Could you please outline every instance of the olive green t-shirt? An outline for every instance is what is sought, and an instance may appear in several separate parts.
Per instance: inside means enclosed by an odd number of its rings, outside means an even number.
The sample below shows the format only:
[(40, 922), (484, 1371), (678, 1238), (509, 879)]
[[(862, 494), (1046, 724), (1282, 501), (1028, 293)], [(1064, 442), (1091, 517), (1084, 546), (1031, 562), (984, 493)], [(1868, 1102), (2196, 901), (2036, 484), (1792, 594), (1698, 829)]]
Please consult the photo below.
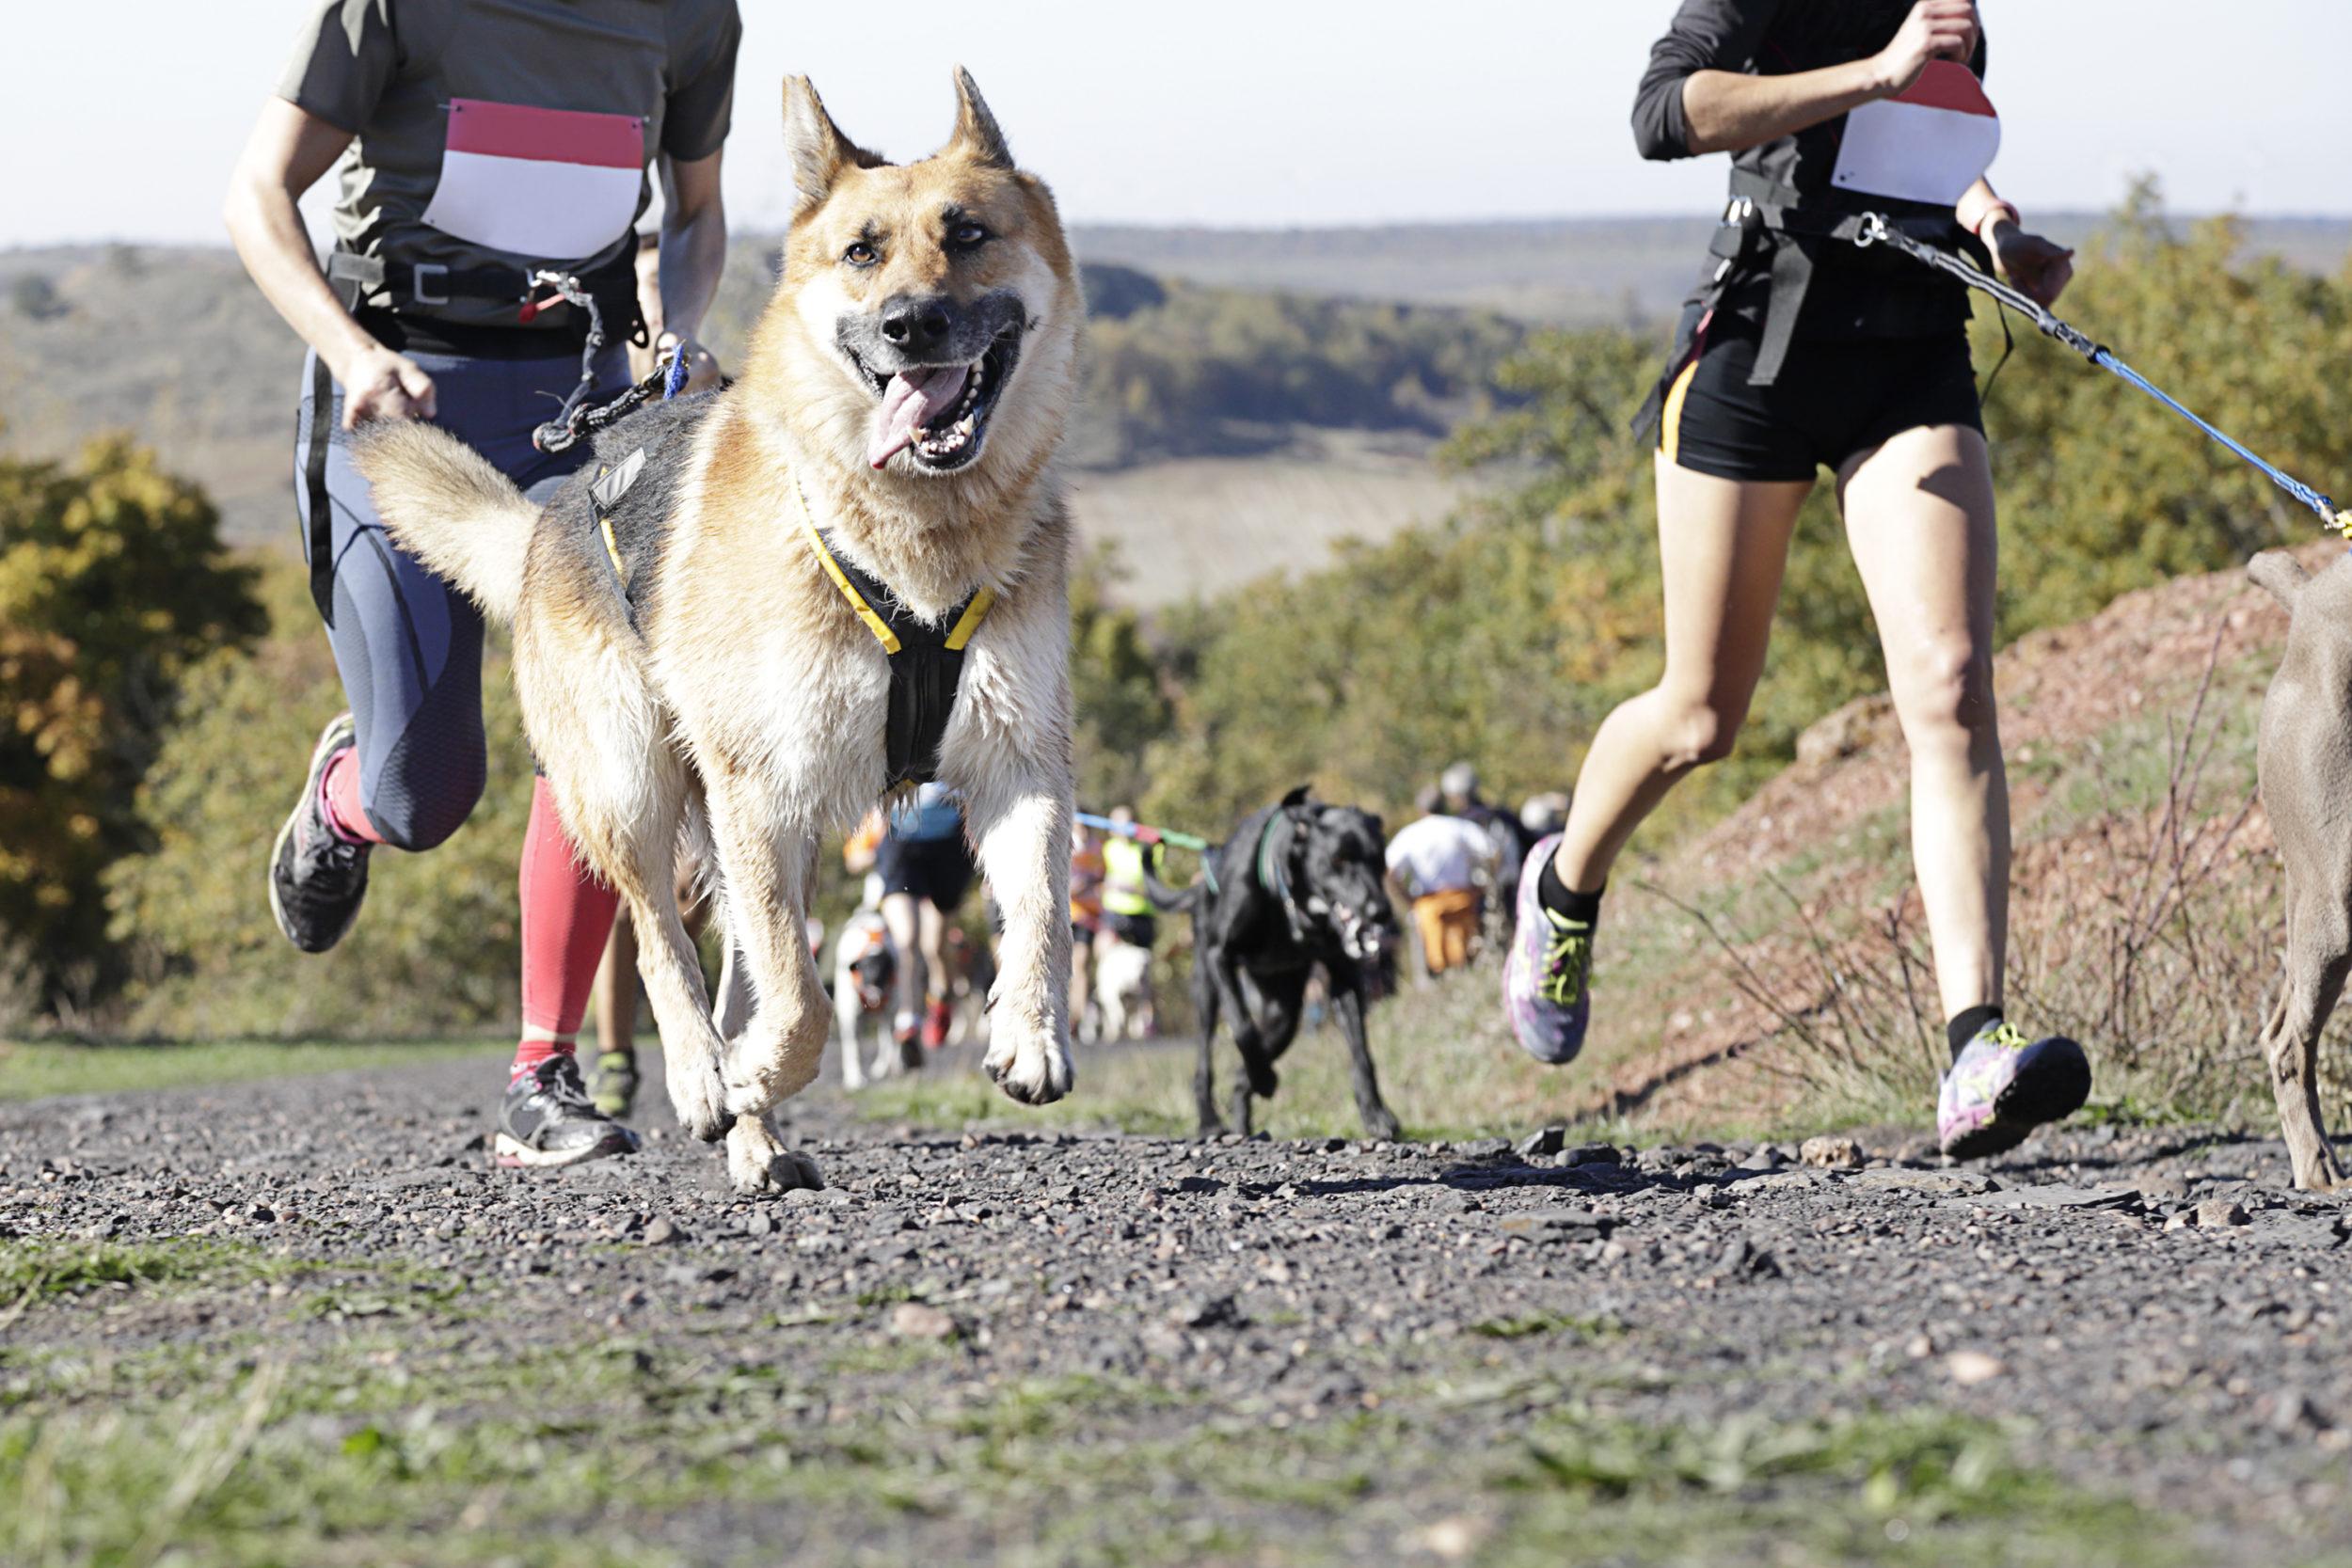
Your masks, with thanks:
[[(634, 224), (651, 199), (646, 169), (658, 153), (691, 162), (716, 153), (728, 133), (740, 21), (735, 0), (310, 0), (310, 14), (278, 90), (284, 99), (356, 137), (339, 164), (333, 224), (339, 246), (383, 261), (384, 290), (370, 301), (402, 312), (466, 325), (518, 325), (512, 302), (444, 293), (436, 279), (493, 269), (516, 273), (540, 265), (583, 274), (623, 260), (634, 244)], [(552, 330), (569, 311), (538, 318)]]

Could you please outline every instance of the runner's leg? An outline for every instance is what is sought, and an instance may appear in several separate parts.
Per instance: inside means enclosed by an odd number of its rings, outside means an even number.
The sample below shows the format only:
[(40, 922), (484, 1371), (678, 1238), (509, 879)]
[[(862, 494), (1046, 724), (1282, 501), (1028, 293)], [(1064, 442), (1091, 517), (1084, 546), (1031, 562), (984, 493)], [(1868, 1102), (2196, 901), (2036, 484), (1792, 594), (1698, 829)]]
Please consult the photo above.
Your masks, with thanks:
[(1761, 672), (1794, 524), (1811, 482), (1736, 482), (1684, 469), (1661, 455), (1657, 460), (1661, 575), (1664, 586), (1665, 669), (1656, 688), (1618, 706), (1601, 724), (1582, 764), (1554, 864), (1561, 882), (1575, 893), (1598, 893), (1631, 833), (1679, 780), (1697, 766), (1728, 755)]
[(2009, 802), (1993, 686), (1993, 626), (1997, 540), (1992, 481), (1984, 437), (1972, 428), (1948, 425), (1909, 430), (1848, 461), (1839, 481), (1848, 535), (1880, 632), (1893, 701), (1910, 752), (1914, 855), (1946, 1018), (2001, 1003), (2010, 851)]

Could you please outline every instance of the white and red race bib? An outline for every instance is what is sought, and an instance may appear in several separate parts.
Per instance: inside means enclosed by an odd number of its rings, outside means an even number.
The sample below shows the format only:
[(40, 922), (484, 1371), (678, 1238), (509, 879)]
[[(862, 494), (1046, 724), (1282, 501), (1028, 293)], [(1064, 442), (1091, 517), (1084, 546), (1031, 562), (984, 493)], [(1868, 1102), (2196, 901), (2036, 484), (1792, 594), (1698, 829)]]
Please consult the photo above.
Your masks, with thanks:
[(1986, 171), (1998, 150), (2000, 135), (1996, 113), (1975, 74), (1956, 60), (1931, 60), (1916, 82), (1896, 98), (1866, 104), (1848, 113), (1839, 157), (1831, 180), (1836, 188), (1950, 207)]
[(634, 116), (528, 107), (479, 100), (452, 99), (439, 181), (423, 220), (450, 235), (485, 246), (544, 261), (562, 261), (590, 258), (622, 237), (635, 219), (644, 168), (644, 120)]

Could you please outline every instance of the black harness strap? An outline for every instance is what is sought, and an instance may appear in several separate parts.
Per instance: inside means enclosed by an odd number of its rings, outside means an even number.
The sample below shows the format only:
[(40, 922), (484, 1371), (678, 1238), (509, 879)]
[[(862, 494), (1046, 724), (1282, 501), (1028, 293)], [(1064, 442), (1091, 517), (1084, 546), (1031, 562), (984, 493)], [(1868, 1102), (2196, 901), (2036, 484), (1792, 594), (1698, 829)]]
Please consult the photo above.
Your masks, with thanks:
[(807, 513), (804, 497), (801, 497), (803, 529), (819, 564), (887, 656), (890, 685), (885, 728), (886, 789), (935, 781), (941, 746), (953, 713), (966, 647), (993, 605), (993, 592), (981, 586), (938, 624), (926, 622), (910, 612), (887, 586), (839, 555)]
[(337, 418), (332, 374), (324, 357), (314, 355), (310, 392), (310, 421), (305, 447), (303, 474), (308, 505), (308, 555), (311, 594), (324, 619), (332, 626), (335, 562), (332, 543), (332, 503), (326, 483), (327, 452)]

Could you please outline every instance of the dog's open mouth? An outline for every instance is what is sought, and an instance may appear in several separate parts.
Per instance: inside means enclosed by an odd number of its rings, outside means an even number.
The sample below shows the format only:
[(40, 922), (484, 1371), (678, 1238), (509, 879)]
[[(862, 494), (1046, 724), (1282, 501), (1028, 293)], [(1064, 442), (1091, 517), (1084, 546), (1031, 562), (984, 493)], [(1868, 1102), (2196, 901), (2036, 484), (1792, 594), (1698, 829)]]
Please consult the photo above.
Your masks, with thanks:
[(884, 377), (866, 372), (881, 395), (867, 453), (870, 466), (879, 471), (901, 451), (910, 451), (918, 466), (931, 472), (946, 472), (965, 466), (978, 456), (992, 414), (1018, 360), (1021, 331), (1016, 325), (1000, 334), (977, 360), (967, 364), (923, 367)]

